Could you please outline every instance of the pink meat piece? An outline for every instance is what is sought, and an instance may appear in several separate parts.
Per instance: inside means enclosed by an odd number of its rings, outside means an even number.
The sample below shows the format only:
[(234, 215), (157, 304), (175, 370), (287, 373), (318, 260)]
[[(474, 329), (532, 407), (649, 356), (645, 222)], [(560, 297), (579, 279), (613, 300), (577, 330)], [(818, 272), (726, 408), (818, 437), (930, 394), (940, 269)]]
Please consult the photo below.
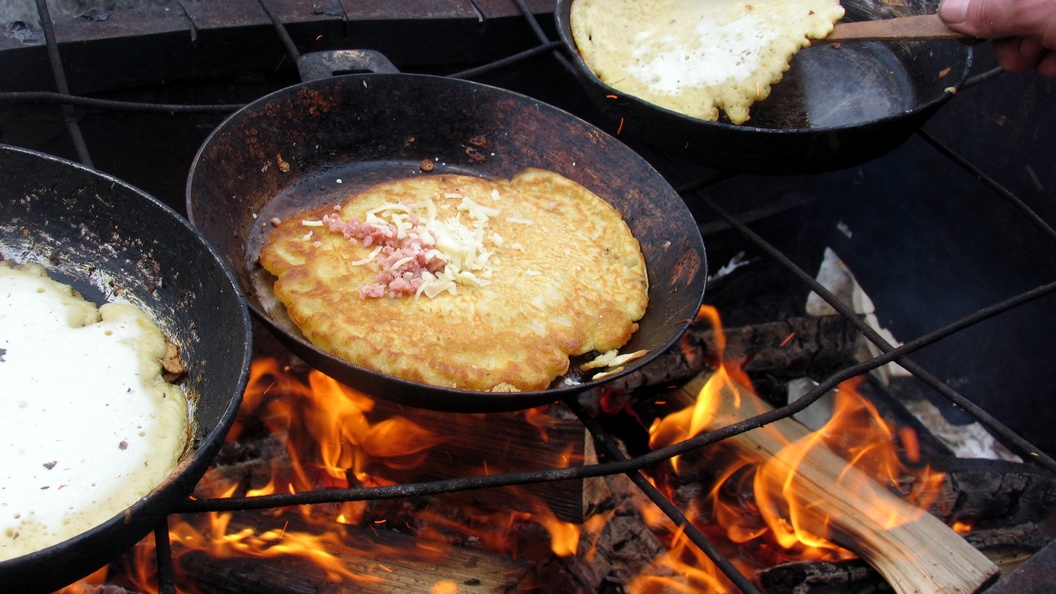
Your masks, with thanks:
[(369, 223), (355, 219), (344, 221), (335, 215), (325, 215), (322, 220), (331, 231), (340, 233), (349, 240), (360, 242), (366, 247), (381, 245), (382, 249), (374, 261), (380, 268), (374, 282), (360, 288), (360, 296), (366, 298), (376, 298), (388, 295), (392, 297), (414, 295), (424, 282), (422, 272), (438, 273), (444, 269), (446, 261), (422, 241), (420, 219), (412, 213), (407, 219), (414, 226), (400, 239), (396, 227), (387, 223)]

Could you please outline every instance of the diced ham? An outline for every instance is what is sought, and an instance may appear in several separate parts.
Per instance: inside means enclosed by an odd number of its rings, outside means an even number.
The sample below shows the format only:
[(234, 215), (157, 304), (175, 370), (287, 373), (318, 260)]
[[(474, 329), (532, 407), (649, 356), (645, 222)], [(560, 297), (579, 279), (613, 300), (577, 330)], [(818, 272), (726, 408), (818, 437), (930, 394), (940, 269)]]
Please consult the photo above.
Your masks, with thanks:
[[(360, 295), (365, 298), (376, 298), (384, 296), (395, 296), (414, 295), (424, 282), (422, 272), (437, 273), (443, 270), (447, 263), (441, 253), (431, 247), (432, 238), (421, 225), (419, 218), (412, 213), (406, 218), (411, 227), (401, 234), (393, 224), (368, 222), (355, 219), (345, 221), (336, 215), (325, 215), (322, 221), (327, 228), (367, 247), (378, 245), (383, 247), (374, 260), (381, 268), (373, 283), (360, 288)], [(423, 240), (423, 235), (429, 239)]]

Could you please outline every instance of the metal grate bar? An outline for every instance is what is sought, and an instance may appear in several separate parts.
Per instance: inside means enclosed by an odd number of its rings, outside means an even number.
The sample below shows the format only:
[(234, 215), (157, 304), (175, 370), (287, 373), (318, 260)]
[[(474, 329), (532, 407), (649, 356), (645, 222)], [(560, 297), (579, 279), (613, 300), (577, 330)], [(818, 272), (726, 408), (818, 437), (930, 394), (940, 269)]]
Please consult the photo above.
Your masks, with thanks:
[[(712, 543), (704, 535), (684, 514), (681, 510), (668, 499), (640, 471), (625, 473), (635, 485), (662, 511), (666, 514), (694, 545), (698, 547), (733, 584), (745, 594), (762, 594), (752, 582)], [(581, 405), (574, 399), (567, 399), (566, 403), (590, 432), (604, 455), (614, 460), (627, 460), (617, 443), (604, 429), (599, 422)]]
[(921, 129), (917, 134), (938, 151), (976, 178), (987, 187), (995, 192), (1023, 214), (1028, 220), (1052, 239), (1056, 241), (1056, 231), (1031, 208), (1014, 194), (980, 169), (962, 157), (927, 131)]
[[(821, 382), (814, 390), (788, 405), (729, 426), (703, 433), (680, 443), (629, 459), (620, 452), (613, 440), (577, 401), (566, 402), (599, 444), (609, 460), (598, 464), (573, 468), (559, 468), (370, 488), (326, 489), (308, 492), (241, 498), (186, 500), (173, 514), (258, 509), (352, 501), (406, 498), (434, 494), (625, 474), (677, 525), (684, 527), (687, 536), (742, 592), (757, 593), (757, 589), (671, 502), (645, 479), (640, 470), (787, 417), (804, 409), (842, 381), (895, 361), (1048, 470), (1056, 472), (1055, 461), (907, 357), (911, 354), (965, 328), (1029, 302), (1056, 293), (1056, 283), (1045, 284), (995, 304), (898, 347), (892, 346), (798, 265), (709, 198), (706, 190), (731, 178), (721, 172), (709, 178), (681, 187), (678, 193), (701, 198), (704, 203), (770, 257), (782, 264), (852, 323), (884, 354), (845, 369)], [(91, 167), (91, 160), (72, 107), (78, 106), (117, 110), (183, 113), (230, 113), (240, 106), (224, 105), (168, 105), (106, 101), (73, 96), (69, 93), (44, 0), (37, 0), (58, 89), (57, 93), (0, 93), (0, 101), (56, 103), (63, 106), (68, 131), (83, 162)], [(550, 51), (558, 62), (566, 63), (558, 42), (550, 41), (523, 0), (516, 0), (541, 44), (521, 53), (450, 76), (457, 78), (469, 78), (515, 65)], [(1055, 240), (1056, 231), (1020, 200), (923, 130), (919, 135), (954, 162), (962, 166), (1020, 210), (1033, 223)], [(176, 592), (167, 521), (161, 523), (155, 532), (159, 562), (159, 592)], [(274, 24), (291, 58), (296, 61), (301, 54), (267, 0), (257, 0)]]
[[(66, 95), (70, 94), (57, 43), (50, 14), (45, 0), (36, 0), (38, 15), (45, 38), (49, 60), (58, 92)], [(81, 163), (88, 167), (92, 167), (92, 161), (76, 116), (71, 106), (63, 104), (62, 109), (67, 130), (70, 135)]]

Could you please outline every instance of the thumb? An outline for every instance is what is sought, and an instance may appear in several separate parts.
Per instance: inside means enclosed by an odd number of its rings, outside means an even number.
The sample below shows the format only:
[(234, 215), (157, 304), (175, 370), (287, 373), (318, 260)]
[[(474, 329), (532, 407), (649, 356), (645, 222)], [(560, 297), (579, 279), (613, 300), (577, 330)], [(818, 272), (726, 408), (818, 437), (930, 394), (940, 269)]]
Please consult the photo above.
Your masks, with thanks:
[(941, 0), (938, 9), (939, 17), (952, 29), (975, 37), (991, 39), (1010, 37), (1037, 37), (1042, 38), (1056, 34), (1056, 3), (1049, 0)]

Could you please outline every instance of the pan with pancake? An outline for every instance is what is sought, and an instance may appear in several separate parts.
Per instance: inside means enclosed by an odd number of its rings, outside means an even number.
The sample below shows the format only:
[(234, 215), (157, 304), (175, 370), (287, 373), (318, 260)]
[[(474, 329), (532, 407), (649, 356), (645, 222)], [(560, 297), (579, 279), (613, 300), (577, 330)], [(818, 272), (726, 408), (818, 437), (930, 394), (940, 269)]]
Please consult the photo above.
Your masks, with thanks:
[(545, 389), (505, 393), (440, 388), (372, 371), (325, 353), (307, 341), (274, 299), (273, 280), (259, 265), (259, 253), (275, 220), (312, 208), (337, 203), (355, 191), (383, 181), (453, 172), (492, 180), (507, 179), (528, 167), (552, 171), (587, 187), (621, 213), (641, 247), (649, 274), (649, 307), (623, 352), (646, 350), (650, 354), (625, 366), (628, 374), (674, 344), (699, 309), (706, 277), (706, 259), (698, 228), (682, 199), (649, 164), (619, 141), (574, 116), (523, 95), (477, 83), (443, 77), (389, 72), (345, 75), (302, 83), (275, 93), (241, 109), (222, 124), (206, 140), (193, 163), (187, 191), (187, 210), (192, 221), (232, 265), (254, 313), (301, 358), (328, 375), (375, 397), (430, 409), (479, 412), (523, 409), (551, 402), (601, 384), (572, 370)]
[[(181, 348), (180, 358), (188, 370), (183, 387), (191, 403), (189, 445), (174, 471), (156, 488), (120, 513), (73, 537), (53, 545), (0, 562), (0, 592), (53, 592), (96, 570), (149, 534), (191, 491), (218, 450), (236, 414), (248, 376), (251, 344), (250, 316), (230, 272), (210, 245), (176, 212), (150, 196), (117, 179), (59, 158), (0, 144), (0, 174), (5, 182), (0, 190), (0, 258), (19, 264), (32, 263), (45, 267), (50, 277), (68, 285), (94, 303), (125, 302), (147, 312), (166, 337)], [(114, 470), (106, 458), (86, 461), (103, 477)], [(17, 399), (32, 401), (33, 394), (16, 394)], [(55, 361), (56, 366), (77, 365), (68, 361)]]
[[(755, 174), (799, 174), (824, 172), (860, 164), (896, 148), (923, 125), (966, 81), (972, 62), (972, 48), (956, 40), (864, 42), (812, 46), (797, 52), (781, 81), (771, 86), (769, 97), (752, 105), (750, 119), (743, 124), (698, 119), (659, 106), (611, 87), (593, 73), (579, 54), (570, 23), (572, 0), (557, 0), (555, 11), (556, 25), (577, 77), (592, 101), (622, 134), (630, 134), (661, 150), (724, 171)], [(841, 0), (846, 13), (842, 21), (862, 21), (934, 13), (939, 2), (933, 0), (911, 0), (895, 3), (872, 0)]]

